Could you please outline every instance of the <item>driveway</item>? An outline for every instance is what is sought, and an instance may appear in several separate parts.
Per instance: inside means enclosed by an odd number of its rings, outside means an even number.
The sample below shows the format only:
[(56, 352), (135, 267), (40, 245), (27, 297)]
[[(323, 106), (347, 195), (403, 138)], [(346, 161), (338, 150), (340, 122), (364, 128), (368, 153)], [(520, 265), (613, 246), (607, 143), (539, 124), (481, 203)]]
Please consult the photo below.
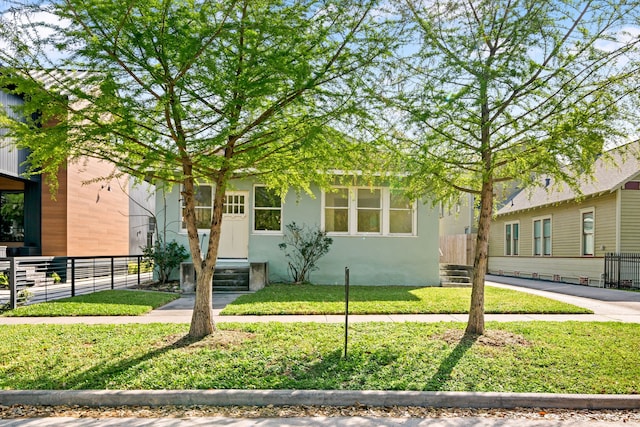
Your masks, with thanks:
[(487, 275), (485, 284), (493, 286), (507, 288), (538, 295), (568, 303), (589, 309), (599, 316), (613, 316), (612, 320), (618, 320), (622, 316), (640, 316), (640, 292), (619, 290), (545, 281), (501, 276)]

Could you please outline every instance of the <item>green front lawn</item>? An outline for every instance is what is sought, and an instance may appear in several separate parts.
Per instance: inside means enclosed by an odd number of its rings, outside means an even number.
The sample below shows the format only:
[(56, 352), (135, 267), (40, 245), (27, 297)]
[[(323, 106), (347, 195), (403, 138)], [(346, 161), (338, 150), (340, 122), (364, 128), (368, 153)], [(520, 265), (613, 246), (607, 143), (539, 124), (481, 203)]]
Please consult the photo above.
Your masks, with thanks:
[(21, 307), (5, 312), (3, 316), (16, 317), (28, 317), (83, 316), (135, 316), (145, 314), (153, 309), (179, 298), (179, 294), (171, 293), (144, 291), (114, 290), (108, 290), (99, 292)]
[(640, 325), (617, 323), (545, 322), (487, 323), (487, 335), (476, 339), (461, 339), (464, 323), (358, 323), (350, 326), (348, 359), (343, 359), (344, 325), (295, 323), (237, 324), (219, 324), (217, 334), (193, 343), (184, 338), (189, 326), (184, 324), (70, 325), (6, 325), (0, 328), (0, 389), (355, 389), (575, 393), (606, 393), (631, 394), (640, 392)]
[[(471, 288), (454, 288), (426, 287), (420, 288), (397, 286), (351, 286), (349, 312), (353, 314), (423, 314), (468, 313), (471, 292)], [(302, 285), (291, 285), (275, 284), (267, 287), (255, 293), (242, 296), (222, 310), (222, 315), (265, 315), (288, 314), (343, 314), (345, 307), (344, 286)], [(590, 310), (535, 295), (496, 287), (485, 286), (485, 313), (533, 314), (592, 313)]]

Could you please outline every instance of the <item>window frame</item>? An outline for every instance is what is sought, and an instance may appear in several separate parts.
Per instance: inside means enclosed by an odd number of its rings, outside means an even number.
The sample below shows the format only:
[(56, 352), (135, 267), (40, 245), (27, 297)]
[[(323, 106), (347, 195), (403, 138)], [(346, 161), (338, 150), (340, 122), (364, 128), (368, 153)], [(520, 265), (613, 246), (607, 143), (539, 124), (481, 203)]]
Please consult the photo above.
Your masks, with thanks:
[[(596, 234), (596, 218), (595, 207), (589, 207), (587, 208), (580, 209), (580, 219), (579, 223), (580, 231), (580, 255), (583, 257), (594, 257), (596, 250), (595, 240)], [(585, 237), (586, 237), (584, 225), (584, 219), (586, 214), (591, 214), (593, 223), (592, 226), (591, 236), (592, 240), (592, 253), (590, 254), (585, 253), (586, 246), (585, 243)]]
[(346, 186), (333, 186), (332, 188), (336, 190), (347, 190), (347, 207), (341, 207), (331, 206), (327, 208), (326, 201), (326, 191), (322, 191), (321, 200), (321, 219), (322, 229), (326, 230), (326, 209), (342, 210), (346, 209), (347, 213), (347, 231), (330, 231), (326, 233), (328, 234), (338, 236), (346, 236), (350, 235), (350, 230), (352, 230), (352, 216), (351, 212), (353, 208), (354, 201), (351, 192), (350, 187)]
[[(256, 200), (257, 188), (264, 188), (268, 191), (274, 191), (268, 189), (266, 185), (262, 184), (254, 184), (252, 194), (253, 192), (252, 199), (251, 231), (253, 234), (272, 235), (283, 235), (284, 213), (283, 207), (284, 201), (281, 197), (280, 200), (280, 207), (256, 207)], [(256, 229), (256, 211), (280, 211), (280, 230), (260, 230)]]
[[(327, 234), (331, 236), (342, 236), (346, 237), (355, 236), (403, 237), (417, 237), (417, 200), (410, 200), (411, 208), (407, 209), (391, 208), (391, 196), (392, 190), (388, 187), (380, 186), (376, 187), (362, 186), (333, 186), (332, 189), (347, 189), (348, 191), (348, 226), (346, 232), (340, 232), (328, 231)], [(371, 191), (380, 190), (380, 232), (358, 232), (358, 190), (367, 190)], [(391, 225), (391, 211), (410, 211), (411, 215), (411, 233), (393, 233), (390, 231)], [(331, 192), (323, 190), (321, 194), (321, 228), (326, 231), (326, 194)]]
[[(549, 257), (553, 256), (553, 223), (551, 215), (536, 217), (532, 218), (532, 255), (538, 257)], [(538, 221), (540, 224), (540, 253), (536, 253), (537, 246), (536, 235), (536, 224)], [(549, 234), (547, 237), (545, 234), (545, 222), (548, 222), (549, 226)], [(548, 240), (549, 246), (549, 250), (547, 254), (545, 242)]]
[[(249, 191), (234, 190), (225, 191), (225, 203), (223, 207), (223, 217), (242, 217), (248, 215), (249, 203), (245, 196)], [(244, 204), (244, 213), (238, 212), (237, 213), (231, 212), (227, 212), (227, 197), (238, 197), (240, 196), (245, 197)], [(213, 215), (213, 206), (215, 194), (215, 185), (212, 183), (194, 184), (195, 189), (202, 187), (209, 187), (211, 192), (210, 197), (211, 197), (211, 201), (210, 205), (195, 206), (195, 211), (209, 209), (212, 217)], [(185, 207), (183, 199), (181, 197), (179, 210), (180, 214), (180, 233), (186, 233), (187, 231), (184, 221), (183, 211)], [(209, 225), (205, 228), (198, 228), (197, 231), (205, 233), (210, 231), (211, 217), (209, 220)], [(237, 203), (233, 203), (232, 206), (241, 206)], [(180, 186), (182, 192), (184, 187)]]
[[(520, 240), (519, 238), (520, 234), (520, 220), (516, 221), (510, 221), (504, 223), (504, 235), (505, 239), (504, 254), (506, 256), (519, 256), (520, 254), (519, 248)], [(517, 238), (514, 239), (514, 226), (517, 226)], [(511, 228), (510, 229), (510, 236), (507, 242), (507, 227)]]

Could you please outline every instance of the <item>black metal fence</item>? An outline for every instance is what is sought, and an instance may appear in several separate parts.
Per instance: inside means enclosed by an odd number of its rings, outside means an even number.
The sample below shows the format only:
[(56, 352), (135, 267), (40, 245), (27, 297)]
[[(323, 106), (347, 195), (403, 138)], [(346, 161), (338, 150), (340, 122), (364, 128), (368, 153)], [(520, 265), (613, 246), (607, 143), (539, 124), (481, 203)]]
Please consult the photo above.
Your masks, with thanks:
[(0, 305), (12, 309), (20, 305), (47, 301), (105, 290), (131, 287), (153, 279), (152, 266), (139, 255), (130, 256), (72, 257), (16, 257), (0, 258)]
[(640, 289), (640, 253), (605, 253), (604, 286), (617, 288)]

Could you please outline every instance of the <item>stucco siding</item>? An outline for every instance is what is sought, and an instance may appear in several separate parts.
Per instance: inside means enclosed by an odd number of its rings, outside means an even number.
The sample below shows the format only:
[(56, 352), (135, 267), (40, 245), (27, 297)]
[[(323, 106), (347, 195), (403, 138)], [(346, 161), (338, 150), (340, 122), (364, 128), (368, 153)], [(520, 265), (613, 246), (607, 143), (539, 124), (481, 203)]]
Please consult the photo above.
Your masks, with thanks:
[[(328, 254), (319, 261), (318, 270), (311, 273), (310, 281), (319, 284), (344, 284), (344, 269), (349, 266), (351, 283), (355, 285), (406, 285), (439, 286), (438, 212), (431, 205), (420, 202), (417, 206), (417, 224), (416, 235), (399, 237), (362, 235), (344, 236), (332, 236), (333, 243)], [(267, 261), (269, 266), (269, 278), (271, 282), (290, 281), (287, 270), (287, 260), (284, 253), (278, 246), (283, 240), (283, 233), (267, 234), (253, 231), (253, 223), (250, 219), (249, 244), (249, 261)], [(322, 192), (316, 187), (312, 187), (312, 195), (291, 191), (286, 195), (282, 208), (282, 226), (294, 222), (311, 226), (321, 226), (322, 214)], [(166, 218), (167, 240), (176, 240), (188, 248), (186, 233), (180, 229), (180, 217), (179, 188), (175, 185), (167, 195)], [(253, 213), (253, 182), (235, 182), (232, 190), (242, 190), (249, 191), (249, 212)], [(162, 191), (157, 191), (156, 208), (161, 234), (165, 218)], [(207, 244), (207, 236), (201, 235), (201, 243)]]
[(636, 190), (621, 190), (621, 219), (620, 252), (640, 252), (640, 191)]

